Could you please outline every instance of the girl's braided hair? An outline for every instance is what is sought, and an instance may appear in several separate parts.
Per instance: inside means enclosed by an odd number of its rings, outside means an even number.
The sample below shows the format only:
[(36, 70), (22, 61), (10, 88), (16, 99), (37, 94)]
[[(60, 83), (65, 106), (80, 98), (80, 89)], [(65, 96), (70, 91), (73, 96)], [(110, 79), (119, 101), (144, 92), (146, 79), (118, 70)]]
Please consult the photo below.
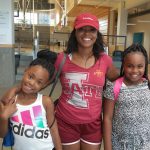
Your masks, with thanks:
[(139, 43), (135, 43), (133, 44), (126, 49), (124, 50), (122, 58), (122, 63), (120, 72), (120, 76), (123, 76), (124, 74), (123, 63), (124, 65), (125, 58), (129, 53), (133, 52), (137, 53), (135, 52), (141, 52), (145, 58), (145, 69), (143, 77), (147, 79), (148, 81), (148, 85), (150, 89), (150, 83), (148, 77), (148, 57), (146, 49), (140, 44)]
[(47, 55), (38, 55), (37, 58), (32, 61), (29, 65), (29, 67), (30, 67), (34, 66), (39, 65), (46, 69), (48, 71), (49, 75), (49, 80), (52, 82), (55, 72), (55, 68), (53, 62), (51, 58), (51, 56)]

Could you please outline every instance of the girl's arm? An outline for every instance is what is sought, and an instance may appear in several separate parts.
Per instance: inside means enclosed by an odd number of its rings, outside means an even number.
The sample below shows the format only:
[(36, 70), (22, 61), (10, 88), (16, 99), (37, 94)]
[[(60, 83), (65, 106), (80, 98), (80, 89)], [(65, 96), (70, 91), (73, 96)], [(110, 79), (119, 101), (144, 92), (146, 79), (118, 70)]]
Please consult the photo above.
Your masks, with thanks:
[(7, 91), (6, 91), (2, 97), (1, 96), (0, 100), (4, 102), (4, 104), (8, 103), (10, 100), (14, 99), (17, 93), (21, 90), (21, 86), (19, 85), (17, 85), (11, 88)]
[(111, 140), (112, 134), (112, 121), (114, 108), (115, 102), (113, 100), (109, 100), (105, 98), (104, 99), (103, 114), (103, 130), (104, 146), (104, 150), (112, 150), (112, 138)]
[(46, 113), (48, 125), (50, 129), (50, 131), (53, 141), (54, 145), (56, 150), (62, 150), (62, 147), (60, 138), (58, 130), (57, 122), (55, 118), (54, 111), (54, 106), (53, 102), (50, 97), (44, 96), (43, 97), (43, 104), (46, 110)]
[(0, 101), (0, 137), (2, 138), (7, 134), (8, 128), (8, 120), (11, 115), (15, 112), (17, 111), (16, 104), (12, 99), (10, 102), (9, 101), (6, 105), (2, 104), (4, 103)]

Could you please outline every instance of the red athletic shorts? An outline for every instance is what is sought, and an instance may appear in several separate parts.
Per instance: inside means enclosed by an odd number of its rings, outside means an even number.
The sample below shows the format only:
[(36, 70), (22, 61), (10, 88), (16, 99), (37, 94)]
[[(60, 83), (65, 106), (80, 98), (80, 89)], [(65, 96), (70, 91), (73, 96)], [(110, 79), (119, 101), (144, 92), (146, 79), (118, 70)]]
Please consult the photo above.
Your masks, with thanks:
[(102, 136), (101, 121), (100, 119), (95, 120), (94, 122), (83, 124), (71, 124), (62, 120), (63, 119), (57, 118), (58, 127), (61, 140), (62, 144), (67, 145), (74, 143), (76, 143), (80, 141), (81, 140), (86, 143), (87, 143), (91, 144), (96, 145), (100, 144), (102, 140)]

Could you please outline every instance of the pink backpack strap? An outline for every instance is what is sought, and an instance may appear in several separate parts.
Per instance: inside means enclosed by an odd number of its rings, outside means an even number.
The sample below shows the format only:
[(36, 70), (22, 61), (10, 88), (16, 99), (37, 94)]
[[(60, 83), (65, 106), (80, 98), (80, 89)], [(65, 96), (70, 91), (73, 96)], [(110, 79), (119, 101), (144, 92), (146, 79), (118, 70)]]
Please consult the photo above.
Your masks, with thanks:
[(115, 101), (116, 101), (120, 92), (120, 91), (122, 84), (124, 78), (122, 77), (118, 78), (115, 82), (114, 89), (113, 88), (114, 92), (114, 97)]

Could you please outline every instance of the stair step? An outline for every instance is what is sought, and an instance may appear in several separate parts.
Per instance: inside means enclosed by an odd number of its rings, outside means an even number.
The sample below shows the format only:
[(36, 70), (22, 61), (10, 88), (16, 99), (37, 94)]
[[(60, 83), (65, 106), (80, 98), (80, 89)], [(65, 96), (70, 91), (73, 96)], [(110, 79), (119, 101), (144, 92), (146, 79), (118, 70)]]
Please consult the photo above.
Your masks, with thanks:
[(25, 70), (27, 67), (25, 66), (19, 66), (17, 69), (17, 74), (23, 75)]
[(20, 56), (20, 60), (31, 61), (33, 60), (33, 56), (21, 55)]
[(24, 75), (21, 75), (17, 74), (16, 77), (16, 81), (21, 81), (23, 76)]
[(16, 74), (16, 80), (21, 80), (25, 70), (29, 65), (32, 60), (33, 60), (33, 56), (31, 55), (20, 54), (20, 57), (17, 57), (21, 59), (17, 60), (18, 61), (19, 61), (17, 65)]
[(19, 63), (20, 66), (29, 66), (29, 65), (31, 61), (28, 61), (20, 60)]

